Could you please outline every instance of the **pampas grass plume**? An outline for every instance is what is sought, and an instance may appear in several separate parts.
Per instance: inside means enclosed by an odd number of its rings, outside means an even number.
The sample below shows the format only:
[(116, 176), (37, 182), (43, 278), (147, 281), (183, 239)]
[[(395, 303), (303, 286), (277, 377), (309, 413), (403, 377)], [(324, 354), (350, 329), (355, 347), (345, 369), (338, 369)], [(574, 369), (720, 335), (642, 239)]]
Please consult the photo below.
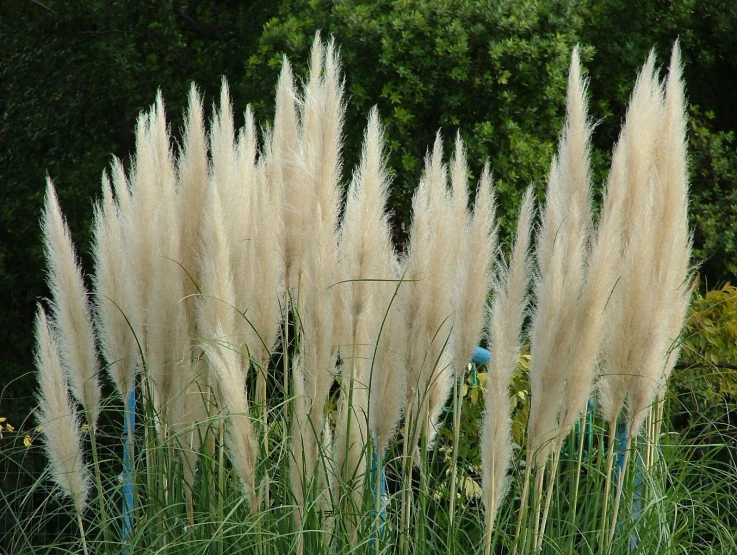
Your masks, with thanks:
[(124, 279), (128, 272), (118, 207), (113, 198), (110, 180), (105, 172), (102, 181), (103, 194), (102, 203), (95, 206), (93, 226), (93, 254), (96, 269), (93, 279), (94, 290), (96, 298), (95, 307), (98, 334), (102, 351), (108, 364), (108, 371), (122, 399), (127, 399), (131, 389), (134, 385), (137, 347), (136, 340), (128, 320), (128, 309), (136, 298), (130, 295)]
[(581, 73), (578, 50), (573, 51), (568, 82), (566, 121), (561, 136), (558, 155), (551, 167), (537, 250), (539, 273), (535, 286), (536, 308), (531, 327), (531, 353), (530, 370), (531, 404), (528, 428), (529, 432), (528, 453), (535, 456), (536, 466), (544, 463), (558, 435), (558, 413), (568, 373), (568, 358), (573, 335), (574, 307), (578, 300), (583, 282), (584, 264), (591, 222), (588, 160), (591, 128), (586, 116), (585, 85)]
[(466, 190), (466, 167), (463, 143), (458, 136), (456, 143), (456, 156), (452, 171), (455, 230), (460, 234), (456, 242), (459, 254), (455, 272), (456, 292), (455, 301), (453, 352), (455, 372), (463, 374), (483, 331), (486, 308), (486, 299), (491, 289), (494, 257), (496, 249), (496, 230), (494, 226), (494, 195), (488, 166), (484, 167), (476, 197), (473, 215), (469, 215), (465, 206), (468, 196)]
[(490, 312), (490, 333), (489, 342), (491, 357), (488, 366), (487, 391), (485, 398), (486, 411), (483, 418), (480, 452), (482, 461), (482, 497), (486, 510), (486, 531), (488, 544), (496, 515), (507, 484), (507, 470), (511, 460), (512, 450), (510, 434), (511, 420), (511, 407), (509, 397), (509, 386), (512, 374), (519, 360), (521, 348), (520, 335), (526, 309), (530, 271), (529, 246), (532, 221), (534, 217), (534, 200), (532, 187), (526, 191), (520, 211), (515, 242), (508, 268), (501, 266), (494, 281), (494, 299)]
[[(656, 225), (654, 210), (657, 199), (654, 159), (657, 133), (662, 115), (662, 101), (660, 87), (655, 74), (654, 55), (652, 51), (637, 79), (628, 110), (620, 141), (613, 157), (613, 173), (615, 163), (622, 164), (625, 177), (620, 183), (626, 188), (624, 213), (627, 217), (623, 229), (621, 276), (611, 300), (613, 304), (609, 329), (609, 340), (604, 371), (598, 383), (602, 413), (611, 426), (615, 421), (629, 393), (638, 396), (655, 390), (662, 364), (656, 361), (662, 352), (663, 327), (669, 322), (657, 296), (651, 289), (655, 283)], [(631, 414), (630, 424), (636, 423), (644, 414), (636, 411)]]
[(428, 445), (432, 445), (436, 431), (436, 422), (452, 388), (454, 374), (448, 344), (452, 327), (454, 283), (451, 264), (437, 262), (456, 259), (453, 242), (456, 232), (454, 225), (452, 196), (447, 192), (447, 172), (443, 160), (442, 140), (438, 132), (432, 152), (426, 158), (425, 173), (413, 198), (412, 207), (413, 216), (408, 251), (404, 261), (404, 274), (409, 282), (401, 294), (403, 298), (402, 310), (405, 315), (409, 345), (405, 415), (408, 422), (406, 429), (410, 452), (415, 452), (423, 428)]
[(98, 378), (98, 363), (90, 307), (81, 269), (77, 260), (69, 229), (62, 215), (53, 183), (48, 178), (47, 188), (41, 226), (45, 251), (48, 264), (48, 284), (51, 291), (53, 301), (51, 306), (54, 322), (57, 332), (61, 356), (73, 395), (84, 407), (89, 424), (93, 427), (96, 423), (99, 413), (101, 393)]
[(72, 501), (77, 514), (81, 515), (85, 507), (89, 488), (88, 472), (83, 461), (82, 440), (80, 422), (68, 393), (66, 376), (62, 369), (58, 346), (54, 333), (47, 320), (44, 310), (39, 306), (36, 321), (36, 364), (38, 372), (39, 390), (38, 400), (39, 406), (35, 414), (41, 426), (52, 478)]
[[(228, 416), (226, 441), (232, 463), (243, 483), (251, 511), (256, 512), (259, 502), (255, 484), (255, 469), (258, 451), (258, 447), (249, 413), (249, 407), (244, 378), (241, 369), (240, 353), (228, 346), (211, 344), (204, 345), (205, 352), (218, 384), (218, 392), (222, 407)], [(226, 336), (228, 331), (219, 327), (214, 332), (219, 336)]]

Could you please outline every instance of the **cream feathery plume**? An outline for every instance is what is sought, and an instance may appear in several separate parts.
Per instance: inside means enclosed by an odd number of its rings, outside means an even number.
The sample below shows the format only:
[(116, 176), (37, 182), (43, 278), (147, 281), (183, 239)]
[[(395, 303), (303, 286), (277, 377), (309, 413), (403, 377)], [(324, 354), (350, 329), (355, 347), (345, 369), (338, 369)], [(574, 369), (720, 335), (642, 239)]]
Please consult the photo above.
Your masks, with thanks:
[(285, 274), (288, 288), (296, 287), (298, 266), (301, 255), (305, 250), (307, 222), (313, 203), (311, 197), (314, 193), (304, 186), (297, 175), (297, 158), (299, 154), (299, 141), (300, 133), (292, 71), (289, 63), (285, 57), (277, 86), (276, 103), (273, 132), (270, 143), (272, 147), (268, 150), (267, 173), (270, 189), (280, 189), (283, 203)]
[(339, 184), (341, 178), (342, 162), (342, 133), (345, 109), (343, 83), (341, 77), (341, 68), (339, 55), (332, 38), (325, 48), (325, 59), (322, 92), (324, 106), (323, 113), (323, 121), (321, 127), (321, 155), (318, 167), (317, 190), (317, 198), (321, 208), (321, 213), (326, 226), (337, 229), (339, 208), (341, 201), (341, 191)]
[[(596, 381), (596, 388), (598, 392), (600, 412), (605, 420), (611, 424), (615, 423), (626, 396), (626, 375), (609, 373), (606, 369), (608, 365), (607, 361), (612, 339), (608, 336), (603, 345), (602, 373)], [(627, 191), (627, 174), (624, 138), (621, 135), (613, 150), (611, 164), (606, 186), (606, 194), (611, 197), (618, 196), (620, 204), (626, 201)], [(605, 330), (610, 336), (614, 321), (622, 317), (618, 307), (618, 290), (623, 286), (622, 279), (623, 273), (621, 265), (616, 274), (618, 280), (610, 296), (608, 309), (610, 313)], [(624, 249), (623, 244), (629, 232), (625, 228), (630, 222), (622, 210), (622, 235), (619, 240), (620, 250), (617, 256), (622, 259)], [(605, 211), (610, 205), (606, 198), (601, 209)], [(603, 211), (601, 227), (606, 216)]]
[(579, 269), (570, 268), (565, 256), (569, 251), (565, 242), (570, 241), (571, 229), (564, 229), (566, 200), (557, 159), (553, 159), (547, 188), (545, 209), (542, 214), (537, 251), (539, 273), (534, 282), (536, 305), (532, 320), (530, 334), (531, 356), (529, 373), (531, 393), (531, 405), (528, 426), (528, 461), (535, 460), (535, 466), (541, 466), (546, 461), (557, 433), (557, 418), (565, 383), (569, 338), (574, 315), (571, 308), (579, 293), (580, 282), (567, 275), (569, 269), (574, 273)]
[(446, 184), (446, 168), (442, 162), (442, 141), (438, 133), (432, 153), (426, 160), (425, 174), (413, 198), (413, 217), (408, 252), (405, 261), (407, 285), (401, 293), (408, 332), (409, 351), (405, 407), (406, 429), (410, 452), (415, 452), (423, 427), (430, 446), (436, 433), (435, 423), (452, 388), (453, 373), (449, 358), (448, 347), (453, 309), (452, 302), (452, 266), (438, 261), (454, 260), (452, 201), (448, 194)]
[(41, 224), (44, 248), (48, 265), (48, 275), (47, 279), (53, 301), (51, 307), (54, 324), (56, 328), (61, 356), (69, 381), (72, 393), (77, 401), (83, 405), (90, 426), (95, 427), (99, 415), (101, 394), (98, 373), (98, 362), (90, 307), (80, 265), (79, 265), (69, 229), (61, 212), (54, 185), (48, 177), (44, 207)]
[[(657, 201), (655, 187), (654, 161), (657, 131), (660, 125), (662, 110), (661, 90), (655, 74), (655, 59), (652, 51), (636, 81), (619, 141), (613, 156), (612, 171), (625, 176), (620, 182), (625, 188), (622, 257), (619, 280), (610, 300), (609, 337), (604, 369), (598, 384), (602, 415), (613, 426), (629, 391), (644, 388), (651, 391), (658, 379), (646, 378), (644, 364), (650, 365), (655, 362), (646, 362), (659, 346), (652, 342), (663, 336), (656, 328), (666, 321), (651, 290), (654, 282), (655, 225), (653, 210)], [(623, 169), (616, 169), (619, 163)]]
[(247, 241), (241, 247), (247, 254), (247, 284), (241, 284), (247, 295), (238, 306), (246, 309), (246, 344), (251, 357), (265, 372), (272, 351), (278, 339), (281, 316), (281, 302), (284, 296), (283, 222), (280, 190), (268, 188), (265, 163), (263, 159), (256, 164), (256, 138), (255, 123), (249, 106), (246, 111), (245, 131), (239, 144), (242, 179), (252, 182), (249, 188), (250, 196), (249, 202), (250, 210), (249, 227)]
[[(229, 237), (234, 238), (233, 232), (237, 224), (236, 219), (243, 216), (239, 212), (237, 199), (241, 198), (240, 185), (236, 177), (237, 163), (237, 156), (232, 105), (227, 81), (223, 78), (221, 84), (220, 103), (219, 110), (213, 109), (213, 113), (210, 137), (210, 142), (212, 153), (212, 181), (217, 188), (220, 198), (227, 202), (223, 207), (223, 211), (225, 218), (225, 227)], [(231, 206), (236, 206), (231, 213)]]
[(325, 122), (324, 118), (326, 105), (324, 94), (325, 90), (322, 77), (324, 57), (324, 49), (319, 31), (315, 34), (311, 50), (309, 73), (309, 77), (303, 91), (303, 100), (300, 107), (301, 127), (301, 147), (303, 151), (302, 155), (314, 158), (312, 164), (315, 169), (319, 166), (323, 145), (322, 128)]
[[(239, 135), (239, 142), (235, 143), (234, 121), (228, 84), (223, 78), (220, 99), (220, 109), (214, 114), (211, 135), (212, 156), (213, 158), (211, 182), (217, 187), (222, 208), (226, 233), (229, 239), (230, 249), (230, 263), (235, 291), (236, 305), (241, 311), (245, 311), (248, 292), (246, 283), (249, 279), (247, 267), (249, 232), (249, 220), (252, 213), (249, 206), (250, 191), (254, 186), (254, 170), (256, 151), (255, 129), (252, 119)], [(235, 323), (240, 332), (239, 341), (243, 341), (242, 333), (246, 330), (242, 320)]]
[(131, 298), (124, 277), (129, 274), (123, 243), (121, 224), (118, 207), (113, 197), (111, 186), (107, 173), (103, 173), (102, 182), (103, 195), (102, 203), (95, 205), (93, 227), (93, 256), (95, 263), (95, 273), (93, 277), (93, 286), (96, 299), (94, 307), (101, 350), (108, 364), (107, 369), (122, 399), (126, 400), (134, 384), (138, 356), (134, 356), (138, 350), (135, 337), (127, 319), (137, 310), (129, 310), (136, 297)]
[(364, 457), (369, 419), (376, 425), (383, 419), (391, 420), (382, 427), (391, 431), (401, 413), (401, 400), (390, 406), (385, 405), (371, 418), (369, 404), (381, 401), (370, 397), (368, 388), (379, 397), (393, 377), (390, 373), (395, 368), (383, 368), (377, 365), (374, 354), (382, 326), (383, 314), (389, 306), (381, 306), (396, 284), (379, 281), (393, 278), (390, 265), (393, 250), (385, 208), (388, 194), (388, 183), (383, 156), (382, 132), (377, 111), (374, 107), (369, 114), (361, 160), (349, 188), (341, 232), (339, 269), (340, 279), (337, 287), (341, 296), (341, 307), (345, 312), (341, 319), (346, 325), (345, 342), (341, 348), (343, 360), (343, 375), (338, 423), (336, 427), (336, 463), (346, 483), (354, 480), (354, 491), (357, 497), (361, 496), (366, 462)]
[[(179, 189), (177, 197), (178, 205), (178, 214), (181, 230), (181, 264), (191, 277), (185, 280), (185, 296), (195, 295), (198, 281), (199, 260), (201, 256), (200, 243), (201, 228), (207, 196), (208, 178), (208, 139), (205, 131), (202, 101), (197, 89), (193, 83), (188, 96), (188, 109), (184, 124), (183, 139), (183, 147), (177, 163)], [(195, 318), (189, 317), (190, 333), (194, 333)], [(193, 305), (188, 303), (189, 308)]]
[(673, 47), (665, 89), (665, 108), (661, 133), (656, 152), (656, 160), (659, 175), (658, 186), (665, 190), (659, 193), (663, 199), (659, 216), (661, 224), (657, 229), (656, 245), (665, 250), (656, 261), (660, 283), (666, 283), (669, 299), (666, 304), (672, 308), (672, 314), (668, 319), (670, 323), (668, 334), (671, 344), (660, 385), (663, 390), (680, 353), (680, 346), (677, 340), (685, 321), (691, 297), (690, 266), (692, 239), (688, 226), (688, 195), (687, 146), (686, 141), (687, 125), (686, 106), (679, 41), (677, 39)]
[(469, 217), (465, 209), (465, 200), (459, 202), (457, 198), (467, 199), (465, 174), (466, 167), (463, 143), (458, 136), (456, 143), (456, 159), (454, 163), (452, 179), (456, 229), (463, 232), (456, 243), (460, 255), (455, 270), (457, 288), (456, 293), (452, 351), (456, 373), (463, 374), (483, 331), (487, 297), (491, 288), (493, 270), (494, 254), (496, 250), (496, 229), (494, 225), (494, 197), (488, 165), (484, 167), (475, 201), (473, 216)]
[(488, 364), (487, 387), (485, 398), (486, 409), (482, 426), (481, 449), (482, 471), (482, 497), (486, 510), (486, 534), (489, 541), (496, 515), (507, 486), (507, 474), (512, 454), (510, 433), (511, 421), (511, 409), (509, 397), (509, 386), (512, 374), (518, 363), (521, 350), (520, 335), (527, 306), (527, 295), (530, 278), (530, 267), (529, 246), (532, 222), (534, 218), (534, 204), (533, 189), (529, 188), (524, 197), (520, 212), (514, 246), (508, 268), (501, 264), (494, 282), (494, 299), (490, 311), (490, 333), (489, 342), (491, 357)]
[(89, 488), (89, 474), (83, 460), (82, 439), (80, 421), (68, 393), (66, 376), (62, 369), (58, 344), (43, 309), (39, 306), (36, 319), (36, 347), (35, 360), (39, 380), (38, 408), (35, 414), (43, 432), (44, 444), (52, 476), (64, 494), (71, 498), (77, 514), (81, 515), (85, 507)]
[[(387, 281), (365, 283), (366, 289), (353, 289), (353, 304), (356, 309), (356, 295), (368, 294), (368, 312), (360, 311), (361, 317), (366, 324), (366, 336), (370, 343), (367, 352), (369, 368), (369, 391), (368, 424), (375, 441), (378, 455), (381, 460), (402, 415), (406, 383), (405, 373), (406, 363), (402, 355), (406, 346), (406, 330), (398, 296), (399, 278), (399, 263), (391, 239), (390, 225), (386, 211), (390, 179), (386, 173), (382, 131), (377, 108), (372, 108), (365, 136), (363, 157), (346, 204), (346, 224), (350, 219), (358, 232), (352, 241), (342, 238), (347, 243), (340, 248), (360, 255), (360, 249), (349, 247), (356, 239), (364, 243), (365, 259), (359, 264), (353, 263), (353, 275)], [(360, 285), (355, 281), (351, 286)]]
[(305, 455), (305, 474), (300, 477), (303, 483), (293, 484), (293, 488), (302, 488), (305, 480), (309, 482), (315, 474), (315, 465), (318, 460), (317, 448), (319, 441), (318, 435), (322, 429), (325, 418), (324, 411), (331, 386), (334, 380), (337, 354), (333, 334), (332, 320), (334, 316), (335, 272), (337, 261), (336, 229), (321, 224), (320, 214), (315, 214), (312, 253), (307, 270), (301, 276), (299, 305), (304, 307), (296, 313), (301, 327), (299, 363), (293, 366), (293, 377), (295, 400), (295, 433), (293, 437), (293, 461), (299, 465), (299, 456)]
[[(597, 371), (597, 358), (601, 350), (606, 330), (606, 308), (618, 278), (623, 227), (623, 212), (625, 197), (621, 184), (616, 178), (611, 180), (605, 193), (600, 221), (592, 240), (591, 247), (586, 263), (584, 282), (580, 294), (573, 309), (575, 313), (572, 330), (566, 381), (559, 420), (559, 438), (567, 435), (581, 413), (585, 411), (592, 392)], [(576, 70), (572, 71), (579, 108), (576, 112), (579, 121), (571, 123), (572, 134), (577, 137), (577, 151), (571, 153), (579, 158), (578, 162), (574, 159), (570, 160), (569, 171), (577, 171), (579, 175), (570, 177), (569, 182), (585, 182), (587, 186), (581, 186), (579, 193), (581, 197), (576, 203), (590, 203), (589, 180), (590, 137), (592, 128), (586, 114), (586, 84), (580, 73), (576, 52), (574, 52)], [(591, 217), (586, 209), (583, 216), (587, 222)], [(586, 223), (582, 221), (582, 229)]]
[(569, 353), (573, 337), (574, 308), (579, 299), (584, 277), (584, 265), (591, 224), (590, 206), (589, 147), (591, 127), (586, 114), (585, 86), (581, 73), (577, 47), (573, 52), (569, 74), (566, 108), (566, 120), (561, 136), (558, 155), (551, 166), (537, 252), (539, 275), (535, 284), (536, 307), (531, 328), (531, 351), (530, 372), (531, 400), (528, 449), (529, 461), (534, 455), (537, 466), (544, 463), (558, 434), (558, 413), (567, 378)]
[[(211, 142), (213, 152), (212, 183), (218, 189), (224, 220), (225, 231), (228, 238), (230, 267), (233, 281), (235, 305), (239, 312), (244, 313), (250, 305), (253, 278), (249, 268), (251, 253), (250, 221), (254, 213), (250, 206), (251, 191), (255, 186), (255, 168), (256, 146), (255, 128), (252, 116), (240, 133), (235, 143), (233, 115), (229, 90), (226, 82), (223, 78), (219, 112), (214, 114)], [(241, 345), (246, 342), (252, 330), (247, 320), (240, 316), (234, 319), (234, 335), (231, 339), (234, 345)], [(244, 349), (242, 361), (244, 372), (248, 371), (250, 363), (247, 353)]]
[[(119, 219), (123, 219), (129, 217), (131, 210), (131, 195), (130, 188), (122, 161), (118, 157), (113, 157), (111, 172), (112, 183), (112, 187), (117, 203), (119, 215)], [(122, 226), (122, 220), (120, 225)]]
[(189, 351), (189, 346), (185, 338), (188, 328), (186, 309), (184, 301), (184, 272), (179, 265), (181, 248), (178, 212), (176, 171), (166, 121), (163, 98), (160, 92), (150, 114), (148, 133), (149, 146), (152, 150), (154, 174), (146, 178), (156, 182), (158, 189), (158, 202), (153, 230), (154, 247), (150, 286), (146, 299), (147, 307), (147, 343), (148, 351), (147, 368), (154, 385), (155, 403), (158, 412), (171, 422), (172, 402), (181, 390), (181, 366)]
[[(324, 110), (321, 137), (322, 145), (317, 184), (317, 198), (323, 218), (324, 225), (337, 230), (340, 208), (343, 201), (340, 183), (342, 168), (342, 143), (345, 108), (344, 89), (339, 52), (332, 36), (324, 47), (325, 58), (322, 91)], [(347, 329), (347, 325), (339, 316), (333, 319), (333, 332), (334, 342), (333, 349), (337, 350), (342, 341), (341, 331)], [(342, 315), (346, 312), (340, 307), (342, 299), (337, 289), (333, 294), (334, 311), (336, 315)]]
[[(176, 199), (181, 241), (180, 246), (181, 265), (185, 273), (183, 287), (184, 299), (181, 303), (187, 314), (189, 353), (185, 352), (183, 363), (181, 367), (180, 388), (174, 407), (173, 421), (179, 445), (184, 455), (183, 467), (186, 497), (191, 498), (191, 489), (194, 484), (196, 467), (205, 425), (208, 415), (206, 401), (207, 397), (208, 371), (207, 364), (202, 360), (200, 347), (196, 345), (196, 318), (197, 296), (200, 279), (201, 242), (202, 224), (207, 204), (208, 182), (208, 138), (205, 129), (202, 100), (196, 87), (193, 83), (188, 94), (188, 107), (182, 135), (183, 144), (177, 160), (177, 176), (178, 186)], [(188, 498), (188, 511), (192, 504)]]
[(128, 355), (129, 359), (137, 364), (141, 364), (141, 354), (145, 344), (145, 331), (143, 327), (145, 309), (140, 291), (137, 289), (136, 268), (138, 261), (137, 256), (133, 249), (135, 242), (131, 236), (131, 232), (135, 233), (135, 228), (131, 227), (132, 218), (132, 201), (131, 190), (122, 161), (114, 156), (111, 170), (112, 184), (117, 206), (117, 217), (120, 236), (120, 256), (125, 269), (123, 275), (128, 277), (121, 282), (125, 290), (120, 296), (125, 299), (125, 307), (124, 311), (127, 319), (127, 325), (131, 328), (135, 338), (134, 342), (130, 345), (133, 349)]
[[(294, 404), (296, 424), (293, 452), (306, 454), (304, 480), (312, 480), (319, 442), (318, 435), (323, 428), (325, 403), (334, 379), (337, 350), (334, 334), (335, 304), (335, 270), (337, 262), (337, 226), (340, 198), (339, 186), (340, 150), (343, 117), (342, 86), (339, 80), (339, 64), (334, 53), (324, 62), (324, 50), (318, 34), (313, 44), (310, 74), (301, 113), (302, 119), (297, 170), (299, 189), (286, 194), (287, 214), (285, 225), (286, 236), (301, 242), (299, 256), (288, 262), (289, 270), (288, 283), (296, 297), (296, 314), (301, 326), (300, 352), (301, 364), (294, 367), (295, 394), (305, 396)], [(297, 231), (303, 235), (297, 238), (292, 234)], [(323, 76), (323, 67), (331, 73)], [(298, 224), (298, 230), (289, 228)], [(296, 199), (301, 206), (293, 205)]]
[(136, 150), (130, 177), (130, 200), (127, 209), (121, 203), (121, 212), (125, 241), (126, 254), (132, 273), (128, 280), (130, 290), (137, 298), (136, 304), (141, 308), (141, 312), (132, 321), (143, 346), (145, 363), (148, 364), (148, 340), (147, 317), (149, 309), (148, 304), (151, 289), (155, 263), (154, 255), (157, 212), (161, 196), (156, 176), (157, 171), (149, 131), (151, 117), (149, 113), (141, 113), (138, 118), (136, 132)]
[[(227, 427), (226, 442), (232, 463), (242, 481), (249, 503), (250, 509), (254, 513), (258, 510), (259, 500), (255, 485), (255, 473), (258, 450), (250, 415), (247, 393), (241, 367), (240, 353), (229, 346), (208, 343), (203, 346), (213, 372), (217, 379), (221, 406), (228, 416), (229, 423)], [(229, 332), (219, 326), (213, 335), (224, 337)]]
[[(284, 225), (282, 215), (282, 190), (278, 187), (270, 188), (267, 175), (270, 162), (271, 136), (267, 131), (264, 138), (264, 154), (255, 167), (255, 184), (251, 191), (250, 203), (252, 210), (250, 221), (249, 239), (246, 246), (248, 257), (248, 297), (246, 315), (246, 338), (247, 354), (257, 370), (255, 398), (262, 404), (262, 418), (265, 422), (267, 415), (266, 401), (269, 360), (279, 338), (285, 295)], [(246, 126), (253, 120), (249, 110), (246, 117)]]
[(385, 277), (393, 281), (382, 286), (381, 296), (376, 304), (379, 311), (374, 317), (383, 321), (377, 342), (372, 376), (370, 380), (369, 403), (369, 427), (375, 439), (378, 456), (381, 460), (395, 432), (403, 412), (406, 395), (406, 372), (407, 362), (405, 356), (407, 341), (405, 322), (398, 299), (395, 295), (401, 279), (398, 261), (393, 250), (387, 253), (390, 258), (386, 264), (388, 271)]
[(650, 291), (654, 298), (650, 349), (643, 353), (643, 361), (639, 369), (642, 377), (633, 376), (628, 383), (628, 420), (629, 434), (633, 437), (639, 434), (650, 405), (662, 391), (678, 355), (678, 347), (674, 346), (684, 322), (690, 299), (689, 273), (691, 242), (687, 219), (688, 197), (685, 102), (681, 75), (679, 47), (676, 42), (672, 53), (664, 100), (657, 94), (653, 101), (662, 100), (661, 130), (656, 139), (654, 158), (654, 200), (650, 223), (653, 228), (652, 273)]
[(217, 187), (211, 184), (208, 192), (207, 203), (203, 220), (202, 241), (202, 257), (200, 261), (201, 295), (197, 303), (197, 325), (200, 336), (205, 342), (215, 341), (228, 344), (235, 349), (237, 344), (233, 336), (235, 324), (235, 295), (229, 257), (229, 239), (225, 228), (222, 205)]

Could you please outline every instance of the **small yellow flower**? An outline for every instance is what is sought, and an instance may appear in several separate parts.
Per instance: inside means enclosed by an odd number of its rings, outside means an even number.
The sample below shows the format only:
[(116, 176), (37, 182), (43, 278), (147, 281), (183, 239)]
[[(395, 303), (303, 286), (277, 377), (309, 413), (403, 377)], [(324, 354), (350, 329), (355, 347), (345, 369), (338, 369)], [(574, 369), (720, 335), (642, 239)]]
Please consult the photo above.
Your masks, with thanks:
[(23, 441), (24, 445), (26, 448), (30, 448), (32, 444), (32, 439), (30, 435), (28, 434), (26, 434)]
[(12, 432), (14, 431), (14, 427), (9, 423), (6, 423), (5, 425), (6, 429), (8, 432)]
[(83, 433), (87, 433), (89, 430), (89, 426), (87, 423), (83, 423), (81, 427), (82, 434)]

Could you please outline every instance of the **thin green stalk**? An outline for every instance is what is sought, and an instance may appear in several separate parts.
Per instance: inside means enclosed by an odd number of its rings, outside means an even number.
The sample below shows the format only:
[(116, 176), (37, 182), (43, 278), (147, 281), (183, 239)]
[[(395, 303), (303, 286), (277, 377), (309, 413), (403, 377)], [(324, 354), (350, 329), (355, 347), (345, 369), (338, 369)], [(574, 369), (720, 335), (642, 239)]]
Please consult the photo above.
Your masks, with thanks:
[(514, 543), (512, 551), (512, 555), (516, 555), (519, 546), (521, 530), (522, 530), (522, 523), (527, 515), (527, 506), (529, 494), (529, 487), (531, 480), (531, 461), (529, 456), (526, 462), (521, 499), (514, 539)]
[(574, 486), (571, 505), (570, 514), (571, 531), (570, 534), (571, 539), (570, 544), (569, 555), (573, 555), (575, 539), (575, 525), (578, 500), (578, 495), (579, 489), (583, 455), (584, 438), (586, 434), (585, 429), (587, 415), (586, 411), (581, 418), (581, 430), (579, 442), (575, 474), (574, 479)]
[(609, 423), (609, 445), (606, 470), (605, 488), (603, 498), (603, 505), (600, 526), (601, 534), (599, 544), (602, 551), (605, 547), (605, 540), (608, 536), (606, 527), (609, 496), (611, 485), (614, 455), (614, 448), (616, 440), (616, 420)]
[(354, 325), (352, 341), (351, 363), (352, 367), (350, 381), (348, 385), (348, 401), (345, 407), (346, 413), (346, 430), (344, 451), (345, 455), (340, 473), (340, 482), (341, 486), (344, 490), (340, 496), (343, 501), (342, 513), (344, 518), (344, 528), (348, 534), (350, 543), (353, 543), (357, 523), (354, 518), (346, 519), (347, 515), (352, 513), (356, 508), (353, 499), (353, 489), (354, 485), (352, 481), (355, 469), (349, 468), (351, 440), (351, 432), (353, 408), (354, 381), (356, 366), (356, 345), (357, 331)]
[[(533, 520), (532, 524), (533, 528), (532, 543), (533, 548), (537, 545), (540, 526), (540, 520), (542, 504), (543, 488), (543, 484), (547, 460), (545, 463), (536, 469), (535, 484), (535, 494), (532, 507), (533, 509)], [(527, 543), (526, 545), (526, 551), (528, 550)]]
[(96, 442), (96, 425), (92, 423), (89, 427), (90, 441), (93, 460), (93, 464), (95, 471), (95, 476), (98, 493), (98, 500), (100, 508), (100, 512), (103, 534), (106, 544), (110, 545), (111, 539), (109, 528), (109, 523), (105, 506), (104, 490), (103, 490), (99, 460)]
[(409, 532), (409, 497), (411, 490), (411, 462), (409, 459), (408, 446), (410, 438), (411, 408), (405, 415), (405, 430), (402, 454), (402, 482), (403, 486), (402, 490), (400, 528), (399, 546), (399, 550), (403, 555), (407, 555), (409, 548), (406, 538)]
[(419, 493), (420, 509), (418, 516), (416, 530), (419, 535), (415, 545), (425, 545), (426, 535), (426, 524), (425, 519), (427, 515), (427, 499), (429, 496), (427, 474), (427, 426), (429, 419), (429, 402), (426, 406), (426, 413), (422, 424), (420, 441), (422, 452), (420, 459), (420, 482)]
[[(284, 319), (283, 342), (282, 354), (283, 364), (283, 382), (284, 400), (288, 400), (289, 382), (289, 321), (289, 308), (290, 304), (288, 301), (286, 313)], [(288, 409), (288, 403), (283, 403), (283, 409), (286, 413)]]
[(383, 445), (379, 445), (377, 444), (375, 456), (374, 457), (376, 462), (375, 469), (376, 478), (374, 502), (375, 502), (376, 527), (375, 546), (375, 551), (376, 555), (379, 555), (381, 550), (382, 530), (382, 519), (381, 521), (382, 504), (383, 500), (381, 495), (382, 491), (383, 457), (382, 455), (385, 449)]
[(83, 550), (84, 555), (88, 555), (88, 551), (85, 532), (81, 513), (77, 512), (77, 520), (81, 538)]
[(556, 481), (562, 446), (562, 442), (558, 442), (554, 449), (549, 478), (548, 488), (547, 489), (545, 503), (540, 528), (535, 547), (536, 551), (541, 549), (545, 533), (546, 526), (553, 493), (553, 489)]
[[(484, 538), (484, 555), (490, 555), (492, 534), (494, 527), (494, 522), (493, 518), (495, 514), (496, 508), (495, 481), (492, 476), (488, 481), (489, 485), (489, 490), (487, 494), (486, 520)], [(491, 468), (495, 467), (494, 453), (492, 451), (491, 458)]]
[[(225, 464), (224, 421), (222, 418), (219, 423), (219, 435), (218, 458), (218, 512), (219, 520), (218, 525), (222, 526), (224, 522), (224, 509), (223, 505), (225, 490)], [(224, 549), (223, 539), (221, 534), (218, 543), (218, 551), (219, 555), (223, 555)]]
[(448, 539), (448, 546), (450, 542), (451, 535), (455, 533), (454, 528), (454, 522), (457, 481), (459, 440), (462, 407), (463, 401), (462, 390), (457, 383), (464, 378), (462, 373), (454, 377), (453, 404), (454, 409), (453, 414), (453, 440), (452, 461), (451, 474), (450, 495), (449, 516)]
[(628, 433), (625, 449), (622, 467), (618, 477), (617, 487), (610, 530), (609, 531), (608, 546), (607, 551), (610, 552), (612, 545), (617, 523), (620, 504), (623, 493), (624, 478), (627, 470), (631, 441), (631, 435)]

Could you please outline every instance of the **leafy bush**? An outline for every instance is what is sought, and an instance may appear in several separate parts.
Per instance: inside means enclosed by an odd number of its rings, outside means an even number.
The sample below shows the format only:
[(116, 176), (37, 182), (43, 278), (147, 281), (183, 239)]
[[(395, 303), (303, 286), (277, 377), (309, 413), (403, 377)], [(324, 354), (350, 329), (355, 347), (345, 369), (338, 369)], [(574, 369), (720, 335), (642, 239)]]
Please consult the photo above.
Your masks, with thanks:
[[(698, 426), (709, 428), (715, 433), (734, 422), (737, 417), (737, 288), (727, 283), (722, 288), (702, 293), (696, 292), (687, 324), (684, 330), (681, 363), (672, 375), (670, 391), (672, 416), (677, 428), (692, 428)], [(708, 434), (701, 435), (708, 440)]]

